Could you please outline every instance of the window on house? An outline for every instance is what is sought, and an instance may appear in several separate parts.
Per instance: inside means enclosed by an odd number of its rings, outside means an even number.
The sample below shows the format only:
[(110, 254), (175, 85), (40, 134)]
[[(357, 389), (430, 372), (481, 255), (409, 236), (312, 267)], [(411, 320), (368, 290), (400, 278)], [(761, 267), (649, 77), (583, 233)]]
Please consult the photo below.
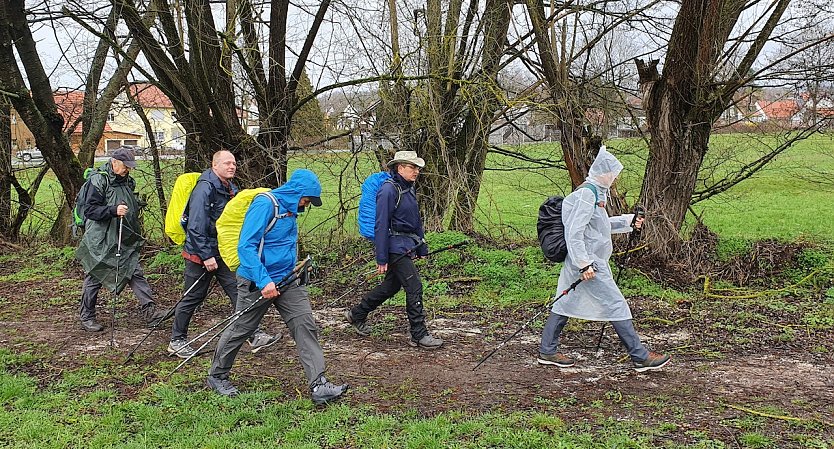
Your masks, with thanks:
[(17, 121), (16, 115), (12, 114), (10, 117), (10, 122), (13, 126), (14, 125), (18, 122)]
[(154, 137), (156, 141), (158, 144), (164, 142), (165, 140), (165, 132), (163, 131), (157, 131), (155, 132), (154, 133)]
[(161, 121), (165, 120), (165, 115), (163, 111), (159, 110), (152, 110), (149, 115), (149, 119), (157, 121)]
[(108, 113), (107, 121), (111, 122), (115, 120), (115, 113), (111, 112)]
[(137, 146), (138, 144), (138, 140), (136, 139), (127, 139), (123, 141), (123, 145), (128, 146)]

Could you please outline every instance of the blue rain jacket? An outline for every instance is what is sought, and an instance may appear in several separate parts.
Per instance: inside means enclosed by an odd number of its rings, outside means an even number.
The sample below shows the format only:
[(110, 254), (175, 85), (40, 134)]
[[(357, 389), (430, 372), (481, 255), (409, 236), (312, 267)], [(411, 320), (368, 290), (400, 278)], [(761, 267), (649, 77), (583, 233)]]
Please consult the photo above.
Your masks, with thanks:
[[(297, 260), (297, 243), (298, 231), (297, 224), (298, 202), (303, 197), (321, 197), (321, 185), (316, 175), (311, 170), (299, 169), (292, 173), (287, 183), (267, 193), (274, 195), (280, 206), (279, 218), (271, 230), (264, 235), (267, 226), (274, 216), (274, 205), (268, 198), (256, 196), (247, 210), (241, 230), (238, 251), (240, 262), (237, 274), (254, 282), (260, 290), (272, 282), (278, 283), (293, 270)], [(258, 252), (262, 236), (264, 240), (263, 254), (259, 257)]]

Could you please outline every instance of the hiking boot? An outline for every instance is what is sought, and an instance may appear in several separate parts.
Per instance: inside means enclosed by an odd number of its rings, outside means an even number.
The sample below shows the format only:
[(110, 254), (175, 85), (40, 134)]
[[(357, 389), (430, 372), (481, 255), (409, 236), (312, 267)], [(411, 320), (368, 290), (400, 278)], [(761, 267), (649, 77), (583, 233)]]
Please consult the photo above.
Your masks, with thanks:
[(227, 376), (222, 378), (209, 375), (206, 381), (207, 386), (214, 390), (218, 394), (222, 396), (231, 397), (235, 397), (240, 393), (229, 380)]
[(372, 328), (368, 325), (366, 321), (362, 321), (354, 320), (351, 313), (350, 309), (345, 309), (345, 315), (346, 321), (351, 324), (357, 333), (362, 336), (370, 336), (372, 332)]
[(282, 337), (281, 332), (271, 335), (260, 329), (259, 329), (247, 340), (251, 348), (252, 353), (256, 353), (278, 342)]
[(84, 330), (88, 332), (98, 332), (103, 331), (104, 327), (93, 319), (87, 320), (81, 320), (81, 325)]
[(640, 361), (632, 361), (634, 369), (638, 372), (642, 372), (650, 370), (656, 370), (661, 368), (667, 364), (670, 360), (672, 356), (660, 354), (652, 352), (649, 352), (647, 359)]
[(425, 334), (427, 335), (416, 341), (412, 338), (409, 339), (409, 344), (414, 347), (419, 347), (427, 349), (436, 349), (442, 346), (443, 340), (439, 338), (434, 337), (429, 334)]
[(144, 321), (147, 323), (148, 327), (155, 327), (166, 314), (166, 310), (159, 310), (154, 302), (146, 304), (140, 311), (140, 314)]
[(549, 355), (539, 353), (537, 360), (538, 363), (544, 365), (551, 365), (556, 366), (560, 368), (566, 368), (571, 367), (575, 365), (575, 361), (572, 359), (560, 353)]
[(314, 383), (311, 387), (311, 391), (312, 401), (317, 405), (322, 405), (337, 399), (343, 395), (349, 388), (348, 384), (338, 385), (338, 386), (330, 382), (322, 374)]
[(177, 339), (170, 342), (167, 349), (168, 354), (172, 356), (176, 356), (185, 359), (196, 355), (196, 351), (189, 345), (185, 339)]

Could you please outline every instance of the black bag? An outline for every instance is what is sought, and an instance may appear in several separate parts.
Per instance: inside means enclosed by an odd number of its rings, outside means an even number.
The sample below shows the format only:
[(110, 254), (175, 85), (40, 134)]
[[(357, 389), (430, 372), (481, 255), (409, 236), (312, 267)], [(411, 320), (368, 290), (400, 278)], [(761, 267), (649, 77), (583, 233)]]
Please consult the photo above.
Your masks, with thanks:
[[(562, 203), (565, 197), (557, 196), (550, 197), (540, 206), (537, 221), (537, 234), (541, 249), (546, 259), (552, 262), (564, 262), (567, 255), (567, 246), (564, 233), (564, 226), (562, 220)], [(598, 202), (598, 194), (595, 186), (591, 184), (582, 184), (577, 188), (586, 187), (592, 190), (595, 196), (595, 202)]]

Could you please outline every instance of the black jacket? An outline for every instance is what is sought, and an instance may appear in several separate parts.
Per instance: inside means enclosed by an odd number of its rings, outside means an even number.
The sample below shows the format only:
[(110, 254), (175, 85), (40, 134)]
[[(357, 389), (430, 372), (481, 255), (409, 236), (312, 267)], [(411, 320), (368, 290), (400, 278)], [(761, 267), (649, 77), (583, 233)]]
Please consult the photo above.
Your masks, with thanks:
[(215, 173), (210, 169), (202, 173), (190, 196), (187, 207), (186, 238), (184, 246), (184, 251), (189, 254), (195, 255), (204, 261), (213, 257), (219, 257), (216, 223), (227, 203), (238, 190), (237, 186), (230, 182), (229, 188), (225, 187)]

